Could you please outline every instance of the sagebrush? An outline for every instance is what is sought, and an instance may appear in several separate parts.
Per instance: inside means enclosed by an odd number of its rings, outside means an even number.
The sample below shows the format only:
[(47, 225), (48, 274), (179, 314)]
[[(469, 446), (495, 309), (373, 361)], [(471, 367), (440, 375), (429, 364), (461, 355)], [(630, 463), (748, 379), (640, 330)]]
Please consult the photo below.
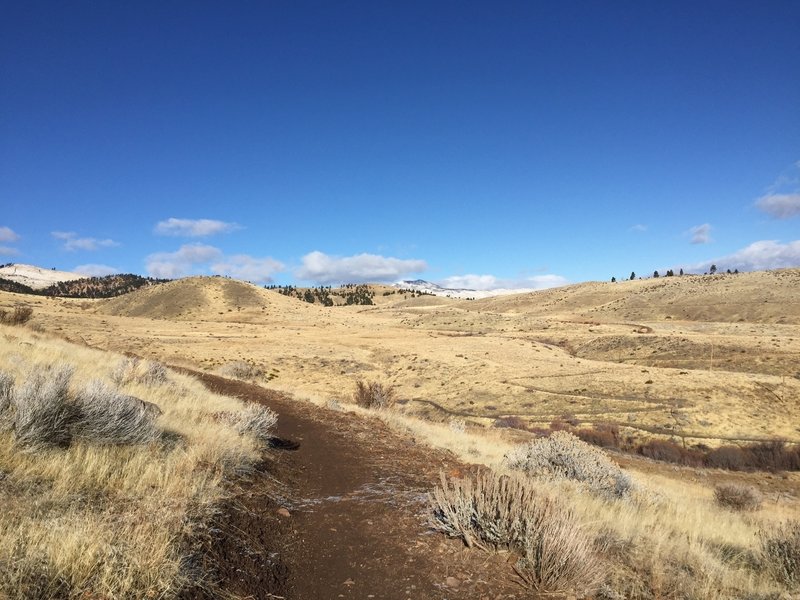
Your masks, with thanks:
[(714, 497), (717, 504), (725, 508), (736, 511), (754, 511), (760, 509), (763, 499), (763, 497), (759, 491), (753, 487), (739, 484), (719, 484), (714, 491)]
[(770, 529), (760, 531), (761, 548), (764, 564), (776, 579), (791, 589), (797, 590), (800, 586), (800, 521), (792, 520)]
[(430, 496), (433, 527), (449, 536), (460, 538), (469, 546), (477, 546), (487, 550), (506, 548), (522, 555), (516, 566), (517, 572), (527, 585), (539, 592), (589, 591), (601, 583), (603, 572), (602, 563), (594, 551), (592, 539), (585, 532), (574, 513), (556, 499), (539, 494), (527, 478), (515, 474), (503, 475), (483, 469), (474, 478), (450, 479), (441, 474), (441, 483)]
[(364, 408), (384, 409), (389, 408), (394, 405), (396, 398), (394, 387), (374, 381), (366, 382), (360, 380), (356, 382), (356, 390), (354, 394), (354, 399), (355, 403)]
[(602, 451), (582, 441), (572, 434), (564, 431), (556, 431), (548, 437), (540, 438), (515, 448), (505, 456), (504, 464), (509, 468), (521, 471), (533, 476), (569, 479), (585, 484), (589, 489), (608, 497), (619, 498), (629, 496), (633, 488), (632, 479)]

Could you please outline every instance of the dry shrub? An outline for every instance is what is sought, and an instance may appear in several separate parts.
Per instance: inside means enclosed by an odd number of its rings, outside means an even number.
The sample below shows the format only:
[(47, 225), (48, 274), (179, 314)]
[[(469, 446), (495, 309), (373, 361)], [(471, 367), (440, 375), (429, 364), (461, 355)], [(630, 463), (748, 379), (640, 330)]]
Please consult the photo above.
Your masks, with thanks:
[(791, 589), (800, 588), (800, 521), (790, 520), (771, 530), (761, 530), (760, 535), (762, 559), (765, 566), (777, 580)]
[(53, 447), (63, 447), (69, 444), (71, 437), (71, 425), (75, 417), (75, 406), (70, 402), (68, 389), (74, 371), (73, 367), (63, 364), (57, 364), (39, 368), (31, 373), (22, 386), (11, 388), (11, 401), (13, 413), (12, 423), (17, 443), (31, 450)]
[(94, 443), (104, 445), (118, 444), (123, 445), (148, 443), (158, 439), (161, 433), (155, 422), (160, 410), (157, 406), (134, 397), (123, 394), (96, 380), (89, 383), (78, 395), (76, 400), (77, 414), (73, 429), (73, 437)]
[(653, 439), (638, 446), (637, 453), (643, 456), (656, 460), (689, 466), (702, 466), (704, 458), (702, 452), (687, 449), (672, 441), (668, 440)]
[(748, 486), (737, 484), (719, 484), (714, 491), (715, 502), (722, 507), (741, 512), (758, 510), (761, 506), (763, 498), (760, 492), (752, 486)]
[(14, 381), (12, 377), (6, 373), (0, 371), (0, 419), (9, 407), (11, 400), (11, 391), (13, 387)]
[(539, 494), (528, 479), (514, 475), (501, 475), (485, 470), (478, 473), (475, 478), (453, 479), (449, 481), (442, 473), (441, 483), (429, 497), (433, 513), (432, 526), (449, 536), (463, 539), (468, 546), (475, 546), (488, 550), (507, 548), (520, 553), (522, 557), (517, 565), (517, 572), (530, 587), (539, 592), (560, 592), (575, 589), (590, 590), (601, 581), (602, 567), (589, 538), (584, 532), (574, 513), (554, 499)]
[(161, 363), (149, 360), (144, 360), (134, 357), (122, 358), (111, 373), (111, 379), (118, 385), (124, 385), (130, 383), (137, 383), (147, 385), (158, 385), (166, 383), (168, 379), (168, 372), (165, 366)]
[(509, 468), (522, 471), (530, 475), (549, 478), (574, 480), (585, 484), (590, 490), (611, 498), (621, 498), (629, 495), (633, 488), (631, 477), (626, 473), (603, 452), (582, 441), (570, 433), (559, 431), (546, 438), (540, 438), (529, 443), (518, 446), (506, 455), (504, 462)]
[(747, 468), (747, 463), (745, 451), (738, 447), (734, 446), (722, 446), (708, 452), (705, 461), (706, 465), (713, 468), (718, 468), (737, 471)]
[(622, 448), (622, 441), (618, 425), (603, 423), (591, 428), (583, 428), (574, 431), (575, 435), (585, 442), (600, 447), (618, 449)]
[(354, 399), (355, 403), (364, 408), (384, 409), (389, 408), (395, 403), (395, 392), (393, 387), (375, 381), (367, 382), (360, 380), (356, 382), (356, 391), (354, 394)]
[(512, 415), (498, 418), (494, 421), (494, 426), (500, 428), (510, 428), (528, 431), (529, 427), (525, 420), (517, 416)]
[(243, 361), (234, 361), (221, 366), (218, 370), (218, 372), (221, 376), (231, 378), (245, 380), (250, 380), (258, 378), (263, 375), (263, 370), (256, 366)]
[(31, 319), (33, 312), (32, 308), (25, 306), (18, 306), (9, 314), (7, 310), (0, 310), (0, 323), (11, 325), (22, 325)]
[(277, 414), (267, 407), (262, 405), (254, 404), (249, 404), (244, 410), (232, 413), (226, 413), (224, 416), (224, 421), (234, 428), (240, 435), (251, 435), (262, 442), (268, 442), (273, 436), (273, 429), (277, 422)]

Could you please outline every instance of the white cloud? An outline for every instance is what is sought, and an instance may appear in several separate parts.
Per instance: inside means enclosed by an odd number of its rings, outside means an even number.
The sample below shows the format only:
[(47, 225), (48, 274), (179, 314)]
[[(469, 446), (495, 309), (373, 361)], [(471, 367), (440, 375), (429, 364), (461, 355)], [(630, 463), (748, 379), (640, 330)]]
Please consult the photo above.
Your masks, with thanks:
[(215, 274), (226, 275), (239, 279), (259, 283), (268, 283), (272, 282), (272, 276), (277, 272), (281, 271), (285, 268), (282, 263), (269, 257), (263, 258), (257, 258), (247, 255), (235, 255), (224, 259), (211, 265), (211, 272)]
[(452, 276), (444, 279), (441, 283), (442, 287), (454, 289), (487, 290), (496, 289), (502, 287), (499, 282), (498, 278), (492, 275), (488, 275), (466, 274), (467, 275)]
[(0, 255), (7, 256), (15, 256), (19, 254), (19, 251), (15, 248), (3, 246), (0, 246)]
[(315, 250), (302, 258), (302, 266), (295, 271), (295, 276), (300, 279), (314, 281), (321, 284), (330, 283), (348, 283), (393, 281), (411, 273), (418, 273), (427, 269), (427, 264), (424, 260), (410, 259), (401, 259), (365, 253), (348, 257), (341, 257), (331, 256)]
[(800, 214), (800, 192), (795, 193), (781, 194), (768, 194), (761, 197), (756, 201), (756, 206), (762, 211), (778, 219), (787, 219)]
[(94, 251), (102, 248), (119, 246), (119, 243), (110, 239), (98, 239), (89, 237), (83, 238), (78, 237), (75, 232), (65, 232), (55, 231), (50, 233), (54, 238), (64, 241), (63, 248), (68, 251), (84, 250), (87, 251)]
[(146, 259), (146, 268), (149, 275), (154, 277), (174, 279), (191, 275), (210, 274), (225, 275), (240, 279), (261, 283), (268, 283), (272, 281), (272, 275), (284, 269), (284, 265), (278, 261), (268, 257), (260, 258), (244, 254), (227, 256), (217, 247), (201, 244), (185, 244), (174, 252), (162, 252), (149, 255)]
[(643, 224), (635, 224), (629, 228), (631, 232), (632, 231), (641, 233), (644, 232), (648, 231), (648, 226)]
[(85, 264), (76, 267), (71, 271), (91, 277), (102, 277), (108, 275), (120, 273), (118, 269), (110, 266), (99, 264)]
[(468, 274), (457, 276), (452, 276), (445, 279), (440, 283), (444, 288), (465, 289), (480, 291), (507, 290), (537, 290), (560, 286), (568, 284), (569, 280), (562, 276), (553, 274), (541, 275), (518, 279), (501, 279), (489, 274), (480, 275), (474, 274)]
[(688, 233), (692, 236), (690, 242), (693, 244), (706, 244), (712, 241), (710, 234), (712, 228), (710, 224), (706, 223), (706, 224), (699, 225), (691, 228)]
[(0, 242), (12, 243), (18, 241), (20, 238), (20, 236), (7, 226), (2, 226), (4, 227), (0, 227)]
[(189, 244), (181, 246), (176, 252), (160, 252), (149, 255), (145, 261), (148, 274), (153, 277), (174, 279), (192, 274), (197, 274), (198, 267), (222, 258), (222, 251), (215, 247), (201, 244)]
[(209, 219), (186, 219), (170, 218), (166, 220), (158, 222), (155, 227), (155, 233), (162, 235), (186, 237), (204, 237), (222, 233), (227, 233), (241, 228), (238, 224)]
[(795, 267), (800, 266), (800, 239), (784, 244), (774, 240), (764, 240), (755, 242), (744, 248), (732, 254), (693, 265), (689, 270), (695, 272), (704, 272), (714, 263), (720, 271), (729, 270), (751, 271)]

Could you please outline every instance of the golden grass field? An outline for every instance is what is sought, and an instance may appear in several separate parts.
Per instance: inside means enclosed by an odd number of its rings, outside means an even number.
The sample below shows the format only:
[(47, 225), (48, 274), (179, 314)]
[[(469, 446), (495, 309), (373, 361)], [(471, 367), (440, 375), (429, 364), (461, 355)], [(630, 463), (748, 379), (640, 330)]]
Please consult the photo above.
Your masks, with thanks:
[(536, 425), (569, 414), (582, 422), (613, 421), (633, 435), (672, 435), (713, 446), (723, 441), (775, 438), (800, 442), (800, 273), (799, 269), (729, 275), (691, 276), (608, 283), (589, 283), (532, 293), (469, 302), (428, 296), (412, 299), (376, 294), (379, 306), (321, 307), (223, 277), (185, 279), (113, 299), (97, 301), (0, 296), (0, 306), (23, 302), (35, 308), (34, 322), (42, 328), (81, 343), (213, 371), (228, 361), (245, 360), (270, 373), (270, 385), (302, 396), (347, 399), (357, 378), (376, 379), (394, 384), (409, 411), (440, 419), (455, 415), (486, 424), (500, 416), (517, 415)]
[[(349, 404), (356, 379), (377, 380), (394, 385), (401, 401), (396, 410), (379, 412), (379, 418), (423, 442), (451, 450), (465, 460), (500, 468), (503, 457), (525, 434), (490, 427), (497, 417), (515, 415), (540, 426), (568, 414), (584, 423), (615, 422), (630, 435), (669, 437), (711, 445), (777, 438), (800, 443), (800, 269), (730, 275), (692, 276), (613, 283), (589, 283), (528, 294), (475, 301), (376, 295), (378, 306), (320, 307), (226, 278), (191, 278), (149, 288), (110, 300), (86, 301), (0, 294), (0, 309), (22, 304), (34, 308), (33, 328), (95, 349), (83, 348), (4, 327), (3, 364), (32, 349), (78, 363), (93, 376), (107, 372), (113, 361), (94, 349), (135, 355), (212, 372), (231, 362), (245, 361), (264, 370), (260, 383), (323, 404), (364, 412)], [(609, 577), (620, 598), (780, 598), (789, 592), (753, 564), (758, 554), (758, 532), (800, 514), (798, 474), (731, 473), (674, 467), (619, 455), (618, 460), (631, 472), (641, 491), (629, 502), (610, 502), (582, 492), (569, 484), (548, 484), (551, 493), (567, 499), (590, 531), (605, 540), (608, 554), (616, 557)], [(744, 515), (721, 509), (713, 503), (713, 484), (730, 480), (759, 487), (768, 497), (763, 510)], [(179, 492), (165, 491), (179, 514), (198, 493), (191, 488)], [(107, 495), (121, 494), (113, 478), (86, 485)], [(208, 424), (176, 407), (169, 423)], [(174, 469), (168, 455), (149, 469)], [(213, 503), (219, 478), (209, 477), (209, 497)], [(29, 460), (8, 455), (10, 446), (0, 450), (1, 461)], [(45, 480), (66, 459), (54, 457)], [(180, 391), (193, 384), (173, 374)], [(72, 500), (60, 500), (59, 510), (73, 510)], [(135, 486), (124, 493), (140, 499), (142, 490)], [(200, 437), (188, 429), (182, 434), (200, 443)], [(41, 536), (55, 530), (45, 519)], [(130, 391), (149, 400), (147, 389)], [(160, 532), (142, 530), (143, 539)], [(66, 557), (79, 555), (56, 547)], [(210, 397), (210, 403), (234, 401)], [(45, 360), (36, 354), (24, 360)]]

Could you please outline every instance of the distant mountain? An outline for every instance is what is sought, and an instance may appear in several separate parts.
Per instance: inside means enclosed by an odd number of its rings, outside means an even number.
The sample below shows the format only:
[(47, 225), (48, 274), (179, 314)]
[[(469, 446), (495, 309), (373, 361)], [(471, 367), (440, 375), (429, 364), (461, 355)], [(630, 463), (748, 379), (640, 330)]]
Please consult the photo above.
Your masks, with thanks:
[(479, 290), (460, 288), (446, 288), (434, 283), (419, 279), (414, 280), (404, 280), (391, 285), (396, 288), (405, 289), (434, 295), (460, 299), (477, 299), (498, 296), (527, 293), (535, 291), (534, 289), (507, 289)]
[(69, 281), (59, 282), (38, 291), (39, 294), (50, 296), (81, 298), (109, 298), (119, 296), (141, 288), (164, 283), (170, 280), (147, 278), (132, 274), (114, 274), (102, 277), (93, 277)]
[(0, 278), (16, 282), (35, 290), (39, 290), (60, 282), (83, 279), (87, 276), (76, 273), (60, 271), (53, 269), (46, 269), (32, 265), (13, 263), (8, 263), (0, 267)]
[(143, 277), (131, 274), (117, 274), (100, 277), (90, 277), (76, 273), (46, 269), (31, 265), (10, 263), (0, 266), (0, 291), (49, 296), (79, 298), (108, 298), (125, 294), (143, 287), (154, 285), (168, 281)]

